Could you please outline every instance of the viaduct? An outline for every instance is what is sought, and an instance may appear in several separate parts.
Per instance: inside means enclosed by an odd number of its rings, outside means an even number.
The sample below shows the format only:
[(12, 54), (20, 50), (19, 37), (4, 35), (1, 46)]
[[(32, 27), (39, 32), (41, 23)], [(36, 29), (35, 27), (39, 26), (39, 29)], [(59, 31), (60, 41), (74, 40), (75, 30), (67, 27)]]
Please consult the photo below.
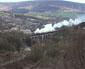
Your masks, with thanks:
[(50, 36), (51, 36), (55, 35), (57, 31), (53, 31), (51, 32), (41, 33), (33, 34), (31, 37), (31, 39), (36, 40), (42, 42), (47, 38)]

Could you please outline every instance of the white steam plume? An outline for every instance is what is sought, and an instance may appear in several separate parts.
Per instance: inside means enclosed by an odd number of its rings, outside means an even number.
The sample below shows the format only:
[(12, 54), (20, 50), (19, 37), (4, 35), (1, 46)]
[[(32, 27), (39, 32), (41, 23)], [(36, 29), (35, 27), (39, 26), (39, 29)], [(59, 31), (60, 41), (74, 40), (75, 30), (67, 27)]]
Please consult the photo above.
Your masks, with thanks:
[(70, 21), (65, 20), (58, 23), (53, 24), (55, 25), (49, 24), (44, 25), (44, 28), (39, 29), (38, 27), (34, 33), (43, 33), (48, 32), (55, 31), (55, 28), (61, 28), (63, 26), (68, 26), (77, 25), (83, 22), (85, 22), (85, 16), (81, 16), (83, 17), (79, 17), (73, 20), (73, 19), (68, 20)]

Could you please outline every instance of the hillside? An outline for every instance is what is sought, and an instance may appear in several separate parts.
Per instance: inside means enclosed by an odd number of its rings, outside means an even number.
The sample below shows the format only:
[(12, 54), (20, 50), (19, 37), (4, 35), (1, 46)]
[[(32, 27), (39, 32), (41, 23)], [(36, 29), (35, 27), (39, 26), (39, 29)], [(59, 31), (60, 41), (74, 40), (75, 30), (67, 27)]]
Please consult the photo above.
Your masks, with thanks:
[[(28, 11), (37, 12), (49, 12), (47, 11), (55, 12), (55, 11), (59, 12), (63, 11), (67, 12), (68, 10), (68, 12), (75, 11), (85, 11), (85, 4), (77, 3), (70, 2), (64, 1), (25, 1), (25, 2), (11, 3), (0, 3), (0, 11), (6, 11), (17, 12), (30, 12)], [(22, 11), (22, 10), (23, 10), (24, 11)]]

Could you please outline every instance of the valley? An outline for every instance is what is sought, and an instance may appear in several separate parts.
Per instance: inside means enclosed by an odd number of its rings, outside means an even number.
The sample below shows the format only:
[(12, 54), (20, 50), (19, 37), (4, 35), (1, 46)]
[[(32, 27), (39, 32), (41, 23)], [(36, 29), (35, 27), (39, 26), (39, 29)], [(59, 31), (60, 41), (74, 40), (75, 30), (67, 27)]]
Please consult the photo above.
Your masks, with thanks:
[(37, 1), (32, 1), (14, 2), (0, 2), (0, 69), (85, 69), (85, 4), (83, 3), (79, 3), (67, 1), (65, 1), (59, 0), (61, 1), (53, 0), (54, 1), (49, 0), (45, 1), (46, 0), (35, 0)]

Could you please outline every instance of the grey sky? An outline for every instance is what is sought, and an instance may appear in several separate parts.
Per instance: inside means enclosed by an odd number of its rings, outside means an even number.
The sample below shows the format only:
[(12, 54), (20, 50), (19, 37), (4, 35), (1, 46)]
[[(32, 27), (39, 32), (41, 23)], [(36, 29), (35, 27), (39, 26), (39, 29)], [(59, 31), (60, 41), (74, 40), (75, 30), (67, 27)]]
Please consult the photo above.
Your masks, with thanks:
[[(32, 0), (0, 0), (0, 2), (15, 2), (26, 1), (34, 1)], [(81, 3), (85, 3), (85, 0), (65, 0), (63, 1), (68, 1)], [(54, 0), (50, 0), (50, 1), (54, 1)], [(44, 0), (45, 2), (47, 0)], [(58, 0), (56, 0), (56, 1), (60, 1)], [(36, 1), (38, 0), (33, 0)], [(38, 1), (43, 1), (41, 0)]]

